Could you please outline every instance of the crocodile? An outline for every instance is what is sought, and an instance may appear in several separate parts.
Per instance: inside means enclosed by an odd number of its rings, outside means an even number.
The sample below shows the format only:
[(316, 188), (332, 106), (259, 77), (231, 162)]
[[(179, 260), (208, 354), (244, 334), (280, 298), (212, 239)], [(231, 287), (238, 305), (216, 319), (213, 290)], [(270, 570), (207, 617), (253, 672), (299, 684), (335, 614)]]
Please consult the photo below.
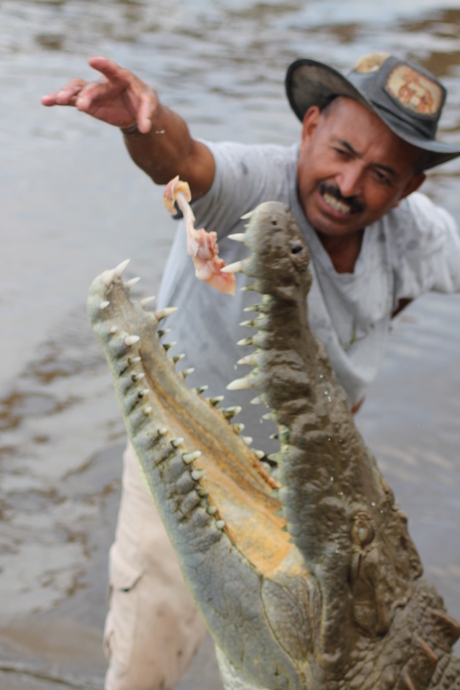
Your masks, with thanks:
[(160, 512), (187, 583), (213, 637), (224, 686), (228, 690), (391, 690), (460, 689), (460, 661), (451, 651), (460, 634), (460, 624), (450, 616), (434, 586), (424, 578), (421, 561), (408, 531), (406, 518), (354, 424), (346, 398), (332, 370), (325, 349), (308, 327), (306, 299), (311, 282), (308, 250), (294, 218), (281, 203), (266, 202), (253, 211), (245, 231), (234, 237), (249, 248), (249, 256), (230, 269), (247, 275), (245, 288), (261, 294), (248, 323), (257, 332), (245, 341), (256, 349), (239, 363), (253, 367), (247, 375), (228, 385), (235, 390), (251, 387), (258, 393), (254, 403), (268, 406), (268, 417), (277, 422), (280, 451), (270, 458), (278, 464), (274, 473), (259, 452), (252, 449), (233, 420), (241, 408), (220, 406), (223, 397), (204, 398), (205, 387), (192, 389), (183, 384), (189, 370), (178, 371), (175, 358), (170, 358), (160, 323), (172, 310), (155, 311), (129, 299), (129, 283), (122, 283), (123, 264), (98, 276), (91, 286), (88, 302), (90, 321), (104, 348), (127, 429), (148, 488)]

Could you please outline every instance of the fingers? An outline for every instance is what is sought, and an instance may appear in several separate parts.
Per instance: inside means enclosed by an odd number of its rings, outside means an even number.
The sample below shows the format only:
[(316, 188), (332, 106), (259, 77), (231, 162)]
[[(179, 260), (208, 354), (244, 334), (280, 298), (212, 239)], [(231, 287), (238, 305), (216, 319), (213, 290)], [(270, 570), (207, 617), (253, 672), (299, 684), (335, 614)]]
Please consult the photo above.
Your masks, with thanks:
[(144, 134), (149, 132), (151, 128), (154, 115), (158, 105), (158, 100), (154, 91), (149, 89), (149, 92), (144, 92), (139, 95), (139, 104), (137, 112), (137, 125), (140, 132)]
[(43, 96), (41, 99), (42, 104), (46, 106), (63, 105), (74, 105), (79, 94), (87, 83), (81, 79), (77, 78), (70, 81), (57, 92), (53, 92)]
[(52, 106), (56, 105), (56, 100), (57, 94), (56, 92), (52, 92), (48, 94), (41, 97), (41, 103), (46, 106)]
[(99, 101), (109, 94), (113, 89), (112, 83), (104, 82), (105, 83), (97, 82), (88, 82), (85, 86), (78, 94), (75, 103), (78, 110), (85, 111), (89, 111), (92, 105), (97, 101)]
[(144, 134), (150, 132), (158, 106), (158, 99), (154, 90), (143, 82), (130, 71), (121, 67), (114, 62), (104, 57), (97, 56), (89, 59), (90, 66), (100, 72), (102, 76), (101, 81), (94, 81), (88, 82), (81, 79), (74, 79), (69, 82), (57, 92), (50, 93), (42, 97), (42, 103), (47, 106), (60, 105), (73, 105), (79, 110), (87, 113), (109, 124), (120, 127), (130, 126), (133, 122), (137, 122), (139, 131)]
[(127, 84), (129, 81), (129, 77), (136, 79), (133, 74), (113, 61), (101, 56), (89, 58), (88, 62), (90, 66), (103, 74), (107, 79), (113, 83), (120, 83)]

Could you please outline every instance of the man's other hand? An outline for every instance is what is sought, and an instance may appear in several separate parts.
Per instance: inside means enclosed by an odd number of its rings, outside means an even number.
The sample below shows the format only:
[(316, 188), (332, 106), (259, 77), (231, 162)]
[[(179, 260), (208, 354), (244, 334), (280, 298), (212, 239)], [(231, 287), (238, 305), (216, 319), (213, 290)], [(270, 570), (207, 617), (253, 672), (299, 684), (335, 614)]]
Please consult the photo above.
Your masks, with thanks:
[(126, 128), (137, 125), (139, 131), (144, 134), (150, 131), (155, 114), (159, 104), (156, 92), (128, 70), (121, 67), (114, 62), (103, 57), (93, 57), (88, 60), (90, 66), (101, 73), (104, 77), (100, 81), (88, 82), (78, 78), (72, 79), (58, 91), (47, 94), (40, 99), (44, 106), (74, 106), (79, 110), (111, 125), (121, 128)]

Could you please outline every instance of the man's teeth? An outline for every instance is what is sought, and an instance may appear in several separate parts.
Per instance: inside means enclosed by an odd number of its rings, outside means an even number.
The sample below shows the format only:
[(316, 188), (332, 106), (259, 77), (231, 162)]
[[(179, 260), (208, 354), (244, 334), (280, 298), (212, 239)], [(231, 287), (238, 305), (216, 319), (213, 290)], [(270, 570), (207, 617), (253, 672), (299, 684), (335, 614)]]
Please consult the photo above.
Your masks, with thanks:
[(341, 213), (347, 214), (351, 214), (351, 207), (347, 204), (337, 199), (328, 193), (324, 193), (323, 198), (327, 204), (333, 208)]

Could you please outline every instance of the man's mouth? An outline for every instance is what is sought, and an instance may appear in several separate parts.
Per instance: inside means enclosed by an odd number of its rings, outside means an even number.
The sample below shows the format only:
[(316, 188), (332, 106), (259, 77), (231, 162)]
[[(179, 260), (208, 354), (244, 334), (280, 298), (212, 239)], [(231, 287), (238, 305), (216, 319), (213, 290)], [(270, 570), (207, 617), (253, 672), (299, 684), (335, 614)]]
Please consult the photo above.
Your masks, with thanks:
[(324, 201), (331, 209), (344, 215), (349, 215), (363, 211), (364, 204), (355, 197), (344, 198), (342, 195), (339, 188), (334, 186), (323, 183), (320, 188), (321, 195)]
[(340, 201), (331, 195), (327, 193), (322, 195), (325, 202), (334, 209), (344, 214), (351, 214), (352, 210), (350, 205)]

